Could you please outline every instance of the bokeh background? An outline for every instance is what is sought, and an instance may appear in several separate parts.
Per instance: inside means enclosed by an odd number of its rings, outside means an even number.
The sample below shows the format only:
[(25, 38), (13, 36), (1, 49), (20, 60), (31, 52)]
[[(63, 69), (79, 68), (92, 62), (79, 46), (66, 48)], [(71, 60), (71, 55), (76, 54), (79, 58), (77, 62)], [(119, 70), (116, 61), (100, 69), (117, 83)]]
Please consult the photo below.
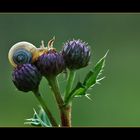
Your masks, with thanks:
[[(54, 35), (56, 38), (54, 45), (58, 50), (61, 50), (63, 43), (68, 40), (75, 38), (76, 39), (81, 39), (89, 43), (91, 47), (92, 55), (89, 67), (87, 67), (77, 71), (76, 81), (82, 80), (90, 68), (94, 66), (95, 64), (106, 52), (109, 48), (109, 53), (106, 60), (106, 65), (103, 74), (106, 78), (101, 83), (101, 85), (96, 85), (89, 93), (93, 101), (90, 101), (86, 98), (77, 98), (73, 101), (72, 120), (73, 126), (140, 126), (140, 14), (123, 14), (119, 13), (105, 14), (106, 13), (100, 14), (93, 13), (87, 14), (50, 14), (46, 13), (42, 14), (13, 14), (0, 14), (0, 127), (15, 127), (19, 126), (24, 127), (29, 125), (24, 125), (25, 119), (32, 117), (34, 107), (38, 111), (38, 103), (34, 96), (31, 92), (27, 93), (23, 93), (17, 90), (16, 89), (11, 80), (12, 66), (8, 63), (7, 54), (12, 45), (20, 41), (27, 41), (32, 43), (39, 48), (42, 39), (46, 44)], [(45, 79), (43, 79), (41, 83), (40, 88), (44, 98), (50, 107), (58, 121), (59, 120), (57, 108), (50, 90)], [(59, 76), (60, 85), (63, 92), (63, 88), (65, 85), (65, 80), (63, 76)]]

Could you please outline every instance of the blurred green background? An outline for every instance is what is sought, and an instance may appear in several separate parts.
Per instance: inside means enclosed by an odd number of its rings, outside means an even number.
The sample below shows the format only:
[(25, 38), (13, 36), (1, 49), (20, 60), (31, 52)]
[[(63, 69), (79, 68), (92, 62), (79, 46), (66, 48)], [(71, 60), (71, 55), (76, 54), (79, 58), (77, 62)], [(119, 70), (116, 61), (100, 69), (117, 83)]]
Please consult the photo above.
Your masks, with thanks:
[[(39, 48), (42, 39), (46, 44), (53, 36), (57, 37), (54, 46), (57, 50), (61, 50), (63, 43), (68, 40), (75, 38), (76, 39), (81, 39), (89, 43), (91, 47), (92, 55), (91, 62), (89, 66), (83, 69), (77, 71), (77, 76), (75, 81), (82, 80), (88, 71), (105, 53), (109, 48), (109, 53), (106, 60), (106, 65), (103, 74), (106, 78), (101, 83), (101, 85), (97, 85), (91, 90), (89, 92), (93, 101), (90, 101), (86, 98), (77, 98), (73, 101), (72, 120), (73, 126), (140, 126), (140, 53), (140, 14), (95, 14), (54, 14), (39, 14), (35, 13), (33, 14), (0, 14), (0, 127), (10, 126), (14, 127), (19, 126), (26, 126), (24, 123), (25, 119), (32, 117), (33, 112), (33, 108), (38, 109), (38, 103), (34, 96), (31, 92), (27, 93), (23, 93), (17, 90), (16, 89), (11, 80), (12, 66), (8, 63), (7, 54), (11, 46), (20, 41), (27, 41), (32, 43)], [(58, 121), (58, 112), (50, 90), (45, 79), (43, 79), (40, 86), (41, 91), (44, 97), (57, 119)], [(59, 79), (62, 90), (65, 85), (65, 80), (61, 75)]]

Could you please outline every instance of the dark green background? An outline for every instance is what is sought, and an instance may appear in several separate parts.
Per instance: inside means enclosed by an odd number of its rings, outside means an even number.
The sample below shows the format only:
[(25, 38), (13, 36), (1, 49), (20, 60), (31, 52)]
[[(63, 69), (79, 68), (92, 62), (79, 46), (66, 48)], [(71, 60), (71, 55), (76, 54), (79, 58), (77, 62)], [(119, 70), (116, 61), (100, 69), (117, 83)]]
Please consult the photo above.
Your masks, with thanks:
[[(54, 45), (60, 51), (64, 42), (70, 39), (82, 39), (90, 44), (92, 53), (92, 57), (89, 66), (83, 69), (77, 71), (77, 77), (75, 81), (82, 80), (88, 71), (105, 53), (109, 48), (109, 53), (106, 62), (105, 69), (103, 73), (106, 77), (101, 83), (101, 85), (96, 85), (93, 89), (89, 91), (93, 100), (92, 102), (85, 98), (78, 98), (73, 101), (72, 122), (73, 126), (140, 126), (140, 14), (36, 14), (0, 14), (0, 126), (25, 126), (24, 123), (25, 119), (32, 117), (33, 112), (33, 108), (38, 109), (38, 103), (32, 93), (24, 93), (17, 91), (11, 80), (12, 67), (9, 63), (7, 57), (8, 52), (11, 46), (20, 41), (27, 41), (32, 43), (39, 48), (41, 40), (44, 40), (46, 45), (49, 40), (55, 35), (56, 39)], [(58, 119), (58, 114), (52, 94), (45, 79), (43, 79), (40, 86), (41, 91), (44, 97), (57, 119)], [(61, 75), (59, 78), (61, 87), (65, 87), (65, 80)]]

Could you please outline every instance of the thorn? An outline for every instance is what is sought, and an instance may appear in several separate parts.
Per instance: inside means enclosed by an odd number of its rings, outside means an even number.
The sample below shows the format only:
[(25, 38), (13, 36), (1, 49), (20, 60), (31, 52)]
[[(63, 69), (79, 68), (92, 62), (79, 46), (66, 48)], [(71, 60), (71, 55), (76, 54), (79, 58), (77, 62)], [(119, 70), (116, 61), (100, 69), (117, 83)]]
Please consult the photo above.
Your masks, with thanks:
[(101, 83), (97, 81), (96, 84), (101, 85)]
[(86, 94), (85, 97), (88, 97), (86, 98), (93, 102), (93, 100), (88, 96), (91, 94)]
[(97, 79), (97, 83), (98, 82), (106, 78), (105, 76), (99, 79)]
[(32, 122), (24, 122), (24, 125), (31, 125)]
[(27, 119), (24, 120), (28, 121), (32, 121), (33, 119), (34, 118), (31, 118)]
[(105, 58), (109, 52), (109, 49), (108, 49), (104, 57)]
[(33, 108), (34, 113), (37, 114), (36, 110)]

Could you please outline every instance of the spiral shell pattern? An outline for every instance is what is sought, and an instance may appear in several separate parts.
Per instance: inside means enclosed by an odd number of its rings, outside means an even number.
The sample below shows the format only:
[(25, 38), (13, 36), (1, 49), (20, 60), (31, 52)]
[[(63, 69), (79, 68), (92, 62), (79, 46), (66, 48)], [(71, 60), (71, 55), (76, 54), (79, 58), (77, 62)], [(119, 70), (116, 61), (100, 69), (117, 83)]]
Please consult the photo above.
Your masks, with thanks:
[(9, 49), (8, 58), (10, 62), (13, 67), (17, 67), (18, 65), (27, 64), (25, 63), (30, 63), (32, 62), (33, 54), (35, 54), (37, 50), (37, 48), (32, 44), (28, 42), (22, 41), (24, 42), (19, 42), (12, 46), (10, 50)]

